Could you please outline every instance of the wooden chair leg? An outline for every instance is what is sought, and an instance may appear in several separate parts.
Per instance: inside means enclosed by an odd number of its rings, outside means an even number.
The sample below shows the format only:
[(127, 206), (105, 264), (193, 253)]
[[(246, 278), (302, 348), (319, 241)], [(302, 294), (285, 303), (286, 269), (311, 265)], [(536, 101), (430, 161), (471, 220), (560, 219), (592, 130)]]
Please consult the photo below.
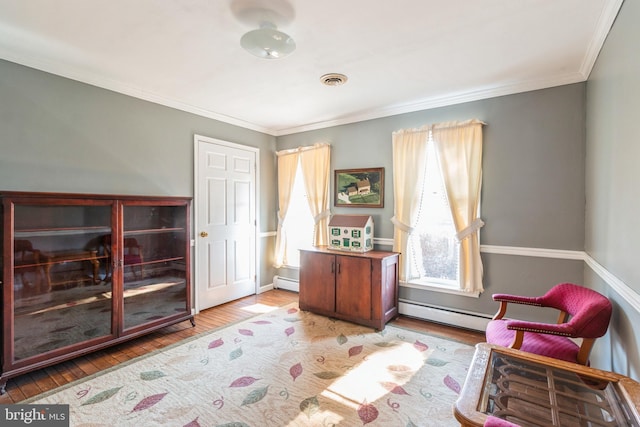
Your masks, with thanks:
[(515, 349), (520, 349), (523, 343), (524, 335), (524, 331), (520, 330), (517, 330), (513, 341), (509, 347)]
[(493, 320), (498, 320), (503, 318), (506, 313), (508, 303), (505, 301), (500, 301), (500, 304), (498, 312), (494, 315)]
[(595, 338), (583, 338), (581, 346), (579, 352), (577, 356), (577, 363), (584, 365), (587, 365), (588, 363), (590, 353), (595, 342)]

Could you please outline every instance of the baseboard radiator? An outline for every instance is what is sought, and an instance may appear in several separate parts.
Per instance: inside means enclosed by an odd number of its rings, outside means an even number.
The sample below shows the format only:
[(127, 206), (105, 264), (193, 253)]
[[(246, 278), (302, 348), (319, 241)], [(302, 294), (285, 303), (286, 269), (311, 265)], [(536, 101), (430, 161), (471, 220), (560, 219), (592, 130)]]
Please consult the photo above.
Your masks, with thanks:
[(479, 313), (466, 313), (450, 310), (445, 308), (418, 304), (406, 301), (399, 301), (399, 310), (400, 314), (425, 320), (462, 328), (480, 331), (484, 332), (488, 323), (491, 319), (490, 317)]
[[(485, 315), (474, 313), (463, 313), (454, 311), (441, 307), (430, 306), (418, 304), (407, 301), (399, 301), (399, 310), (400, 314), (425, 320), (478, 331), (484, 332), (491, 317)], [(299, 284), (298, 280), (276, 275), (273, 278), (273, 287), (277, 289), (282, 289), (292, 291), (299, 292)]]
[(299, 281), (295, 279), (288, 278), (277, 275), (273, 277), (273, 287), (276, 289), (282, 289), (297, 292), (299, 292)]

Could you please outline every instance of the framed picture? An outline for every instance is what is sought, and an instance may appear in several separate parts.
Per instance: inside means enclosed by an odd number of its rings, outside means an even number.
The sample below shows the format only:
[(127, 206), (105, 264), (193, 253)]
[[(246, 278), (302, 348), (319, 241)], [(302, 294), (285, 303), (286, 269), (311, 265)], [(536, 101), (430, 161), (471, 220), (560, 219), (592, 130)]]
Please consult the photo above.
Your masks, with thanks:
[(384, 207), (384, 168), (363, 168), (359, 169), (353, 169), (335, 170), (334, 183), (334, 205), (337, 207), (365, 207), (380, 208)]

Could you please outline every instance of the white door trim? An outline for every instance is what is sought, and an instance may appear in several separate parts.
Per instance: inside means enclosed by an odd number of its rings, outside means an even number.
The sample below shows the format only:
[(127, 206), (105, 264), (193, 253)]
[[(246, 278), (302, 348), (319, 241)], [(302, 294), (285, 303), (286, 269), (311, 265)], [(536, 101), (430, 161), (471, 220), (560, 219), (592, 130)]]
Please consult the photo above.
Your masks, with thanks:
[(203, 142), (248, 151), (254, 152), (256, 157), (256, 180), (255, 184), (256, 188), (255, 194), (256, 218), (256, 226), (255, 265), (254, 267), (256, 276), (255, 287), (256, 294), (260, 288), (261, 282), (259, 264), (259, 255), (261, 251), (260, 244), (261, 239), (257, 238), (260, 228), (260, 206), (259, 202), (260, 186), (260, 149), (258, 148), (200, 135), (194, 134), (194, 195), (192, 214), (194, 227), (194, 239), (191, 244), (194, 246), (193, 267), (191, 277), (192, 281), (193, 299), (193, 305), (196, 315), (199, 311), (198, 296), (198, 284), (196, 281), (199, 264), (199, 247), (197, 235), (199, 230), (198, 217), (198, 203), (199, 185), (198, 181), (199, 173), (199, 142)]

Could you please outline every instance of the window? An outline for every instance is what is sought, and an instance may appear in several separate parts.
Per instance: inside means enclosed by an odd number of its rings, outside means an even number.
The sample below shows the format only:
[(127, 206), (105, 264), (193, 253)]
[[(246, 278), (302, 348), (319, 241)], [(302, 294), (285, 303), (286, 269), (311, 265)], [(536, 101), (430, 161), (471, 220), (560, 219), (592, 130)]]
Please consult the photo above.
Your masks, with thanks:
[(289, 206), (286, 218), (282, 226), (282, 231), (286, 240), (284, 258), (284, 265), (291, 267), (300, 267), (300, 258), (299, 249), (309, 247), (313, 244), (314, 230), (314, 221), (310, 209), (303, 176), (301, 164), (298, 163)]
[(483, 289), (482, 281), (483, 269), (480, 255), (479, 230), (485, 224), (479, 216), (482, 175), (482, 122), (474, 119), (463, 122), (450, 122), (424, 126), (418, 129), (399, 130), (392, 134), (394, 193), (394, 216), (391, 220), (394, 225), (394, 251), (407, 255), (400, 258), (400, 282), (419, 285), (433, 284), (455, 290), (469, 296), (479, 296)]
[(460, 246), (455, 236), (456, 232), (444, 184), (441, 170), (434, 147), (433, 141), (429, 140), (427, 147), (427, 162), (424, 182), (421, 186), (422, 191), (417, 223), (414, 231), (409, 238), (407, 250), (407, 257), (410, 261), (409, 268), (409, 281), (423, 284), (430, 284), (455, 288), (459, 288), (459, 264)]
[(330, 214), (329, 206), (330, 202), (329, 176), (330, 169), (330, 145), (318, 143), (311, 146), (277, 152), (278, 168), (278, 229), (276, 235), (275, 256), (274, 265), (278, 268), (284, 266), (299, 267), (299, 249), (311, 246), (328, 245), (327, 225)]

